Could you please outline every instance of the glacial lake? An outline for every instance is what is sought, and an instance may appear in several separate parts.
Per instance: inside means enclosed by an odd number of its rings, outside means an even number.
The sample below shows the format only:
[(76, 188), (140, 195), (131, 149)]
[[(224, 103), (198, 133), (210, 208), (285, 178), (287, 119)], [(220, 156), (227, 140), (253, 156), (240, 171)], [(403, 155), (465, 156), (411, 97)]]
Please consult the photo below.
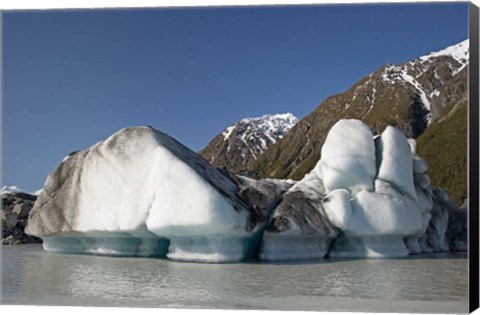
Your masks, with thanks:
[(161, 259), (108, 257), (56, 254), (45, 252), (40, 245), (0, 246), (2, 271), (1, 294), (1, 304), (140, 307), (183, 308), (195, 308), (320, 311), (400, 312), (466, 313), (468, 309), (468, 262), (466, 253), (456, 253), (412, 256), (404, 259), (331, 260), (289, 263), (268, 263), (248, 262), (236, 264), (208, 264), (177, 262)]

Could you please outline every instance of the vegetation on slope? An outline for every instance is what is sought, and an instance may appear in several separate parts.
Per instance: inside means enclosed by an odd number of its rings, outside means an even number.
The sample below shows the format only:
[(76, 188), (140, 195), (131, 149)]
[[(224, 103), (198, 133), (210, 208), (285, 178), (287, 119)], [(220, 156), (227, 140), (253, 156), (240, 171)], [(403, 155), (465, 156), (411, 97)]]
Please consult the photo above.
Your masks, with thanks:
[(446, 191), (452, 200), (461, 205), (467, 197), (467, 171), (468, 167), (467, 156), (467, 151), (468, 145), (467, 140), (467, 118), (468, 114), (467, 107), (467, 100), (466, 95), (453, 110), (442, 119), (430, 126), (417, 140), (417, 153), (427, 161), (430, 167), (428, 173), (431, 178), (433, 187), (440, 187)]

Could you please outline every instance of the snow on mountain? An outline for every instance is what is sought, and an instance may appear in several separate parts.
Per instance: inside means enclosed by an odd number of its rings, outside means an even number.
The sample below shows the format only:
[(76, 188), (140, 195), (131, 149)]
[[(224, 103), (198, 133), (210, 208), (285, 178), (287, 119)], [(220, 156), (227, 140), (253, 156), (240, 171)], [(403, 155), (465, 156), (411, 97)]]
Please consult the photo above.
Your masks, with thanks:
[(469, 41), (468, 39), (456, 44), (448, 47), (437, 52), (433, 52), (427, 55), (418, 58), (423, 61), (427, 60), (441, 56), (445, 56), (450, 57), (454, 59), (463, 65), (467, 64), (469, 59)]
[(226, 128), (209, 143), (200, 153), (200, 154), (212, 164), (218, 167), (225, 167), (230, 170), (235, 171), (241, 171), (248, 164), (255, 160), (274, 143), (283, 138), (286, 133), (299, 121), (292, 113), (284, 113), (282, 114), (269, 114), (258, 117), (253, 117), (245, 118), (237, 122)]
[(3, 186), (0, 191), (0, 194), (8, 193), (12, 194), (17, 193), (22, 191), (19, 187), (15, 186)]
[[(260, 117), (253, 117), (245, 118), (234, 124), (226, 128), (222, 134), (226, 142), (233, 135), (238, 139), (245, 143), (247, 146), (258, 141), (262, 152), (265, 150), (268, 144), (276, 143), (277, 140), (282, 138), (298, 121), (296, 117), (290, 113), (283, 113), (285, 114), (264, 115)], [(238, 126), (242, 126), (235, 134), (233, 132)]]
[[(469, 41), (466, 40), (436, 52), (432, 52), (413, 61), (404, 63), (400, 65), (389, 65), (385, 66), (382, 74), (382, 79), (389, 84), (403, 84), (411, 86), (417, 93), (423, 105), (428, 112), (426, 119), (429, 124), (432, 120), (432, 102), (434, 98), (439, 96), (439, 92), (438, 88), (447, 80), (455, 76), (468, 65), (469, 57)], [(425, 78), (428, 75), (434, 77), (426, 82)], [(432, 82), (439, 81), (438, 85), (431, 85)], [(448, 59), (440, 64), (439, 59)], [(445, 65), (449, 68), (445, 69), (440, 68)], [(425, 85), (428, 81), (429, 85)]]
[(21, 193), (25, 193), (36, 196), (40, 194), (43, 189), (40, 189), (33, 192), (27, 192), (23, 190), (17, 186), (13, 185), (9, 186), (3, 186), (0, 190), (0, 194), (5, 194), (7, 193), (12, 194)]

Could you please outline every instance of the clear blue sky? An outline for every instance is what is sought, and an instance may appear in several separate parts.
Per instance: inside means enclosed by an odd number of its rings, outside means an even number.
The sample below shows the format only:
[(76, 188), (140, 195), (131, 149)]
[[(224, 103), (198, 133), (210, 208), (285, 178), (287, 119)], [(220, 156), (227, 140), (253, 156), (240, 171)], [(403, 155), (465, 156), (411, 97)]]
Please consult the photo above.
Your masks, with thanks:
[(3, 119), (2, 123), (3, 185), (17, 185), (29, 192), (41, 188), (47, 176), (69, 152), (88, 147), (124, 127), (148, 124), (167, 133), (197, 152), (227, 126), (242, 118), (270, 113), (291, 112), (301, 119), (328, 96), (345, 91), (354, 83), (386, 63), (401, 63), (468, 38), (468, 3), (438, 4), (330, 5), (286, 7), (108, 10), (9, 12), (3, 14)]

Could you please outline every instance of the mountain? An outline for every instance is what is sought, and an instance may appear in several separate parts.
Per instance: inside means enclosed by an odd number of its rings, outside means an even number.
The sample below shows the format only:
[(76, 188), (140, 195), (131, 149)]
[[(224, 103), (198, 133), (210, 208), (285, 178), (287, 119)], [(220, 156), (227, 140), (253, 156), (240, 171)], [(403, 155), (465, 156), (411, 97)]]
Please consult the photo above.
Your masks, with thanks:
[[(418, 138), (424, 133), (436, 135), (436, 139), (440, 141), (449, 135), (449, 121), (455, 117), (463, 115), (461, 120), (465, 123), (457, 128), (458, 137), (467, 140), (466, 125), (466, 110), (460, 110), (464, 106), (468, 88), (468, 69), (469, 45), (468, 40), (399, 65), (387, 64), (357, 82), (347, 91), (327, 98), (312, 112), (300, 121), (280, 140), (271, 146), (251, 164), (253, 172), (264, 177), (300, 179), (313, 168), (320, 157), (320, 149), (324, 142), (327, 132), (338, 120), (351, 118), (360, 119), (368, 124), (377, 135), (388, 125), (396, 126), (409, 137)], [(453, 161), (457, 162), (466, 159), (466, 150), (462, 149), (450, 153), (451, 157), (443, 161), (433, 158), (437, 153), (424, 151), (428, 148), (426, 136), (419, 139), (419, 150), (436, 173), (443, 168), (450, 168), (457, 175), (461, 166), (452, 167)], [(434, 184), (446, 183), (442, 180), (439, 180), (435, 173), (431, 175)], [(445, 151), (446, 146), (440, 145), (434, 149)], [(462, 174), (459, 180), (466, 183), (466, 178)], [(443, 186), (441, 187), (450, 192), (451, 188)], [(461, 198), (455, 198), (456, 202), (462, 202)]]
[(299, 120), (289, 112), (284, 114), (266, 115), (259, 117), (243, 119), (227, 128), (213, 139), (210, 142), (199, 154), (216, 167), (225, 168), (232, 172), (239, 173), (249, 168), (249, 165), (254, 161), (273, 144), (284, 137), (284, 136)]
[(447, 191), (451, 199), (458, 204), (464, 204), (467, 197), (467, 174), (468, 166), (467, 155), (468, 141), (467, 137), (468, 131), (468, 97), (466, 91), (462, 98), (452, 105), (450, 111), (426, 129), (426, 130), (417, 140), (418, 154), (426, 159), (430, 166), (429, 173), (433, 187), (440, 187)]
[(21, 190), (19, 187), (15, 186), (3, 186), (0, 190), (0, 194), (2, 194), (2, 195), (7, 193), (14, 194), (22, 191)]
[(0, 194), (10, 194), (23, 193), (32, 195), (36, 196), (43, 190), (41, 189), (37, 190), (33, 192), (28, 192), (24, 191), (20, 188), (17, 186), (14, 185), (10, 186), (3, 186), (0, 190)]

